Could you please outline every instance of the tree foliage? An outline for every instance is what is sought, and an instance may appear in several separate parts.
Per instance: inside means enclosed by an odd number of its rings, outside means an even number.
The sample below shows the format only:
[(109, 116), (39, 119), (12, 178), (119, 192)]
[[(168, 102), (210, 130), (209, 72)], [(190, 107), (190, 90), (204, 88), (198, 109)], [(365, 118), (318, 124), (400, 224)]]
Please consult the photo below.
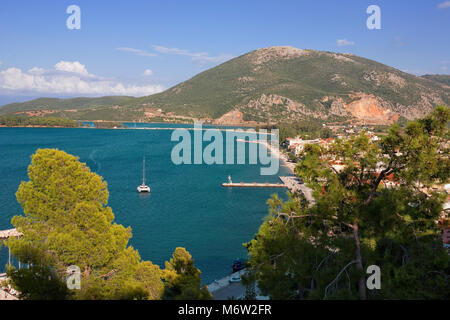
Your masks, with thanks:
[(0, 125), (9, 126), (37, 126), (60, 127), (64, 127), (69, 128), (78, 127), (78, 123), (75, 121), (69, 119), (57, 117), (30, 117), (23, 115), (0, 115)]
[(200, 300), (213, 299), (206, 286), (201, 284), (200, 270), (195, 267), (192, 257), (184, 248), (178, 247), (175, 250), (171, 259), (165, 263), (165, 268), (163, 271), (163, 275), (165, 286), (164, 299), (186, 300)]
[[(449, 183), (450, 165), (448, 142), (449, 137), (448, 128), (450, 113), (447, 107), (439, 106), (426, 118), (408, 123), (403, 131), (397, 124), (391, 127), (388, 134), (382, 138), (381, 143), (374, 141), (364, 132), (346, 139), (338, 139), (328, 148), (312, 145), (306, 146), (295, 173), (302, 177), (312, 190), (316, 201), (315, 205), (305, 205), (305, 199), (297, 195), (283, 204), (276, 196), (269, 200), (270, 214), (254, 239), (245, 246), (249, 249), (251, 270), (248, 282), (257, 280), (261, 290), (275, 299), (367, 299), (449, 299), (449, 256), (443, 247), (439, 229), (436, 224), (441, 214), (446, 194), (436, 189), (435, 185)], [(366, 290), (366, 268), (370, 265), (378, 265), (381, 269), (381, 290)]]
[[(142, 261), (137, 251), (128, 245), (132, 230), (115, 223), (113, 211), (107, 205), (109, 195), (106, 182), (99, 176), (91, 171), (84, 163), (80, 163), (76, 157), (55, 149), (41, 149), (34, 154), (28, 170), (29, 181), (21, 183), (16, 195), (25, 215), (12, 217), (12, 224), (24, 235), (19, 239), (10, 239), (8, 245), (15, 256), (21, 261), (35, 266), (41, 270), (50, 270), (63, 279), (68, 266), (75, 265), (81, 269), (82, 280), (81, 289), (74, 292), (74, 297), (81, 299), (159, 299), (164, 289), (160, 268), (147, 261)], [(26, 271), (18, 271), (11, 274), (13, 281), (17, 283)], [(21, 286), (22, 290), (27, 287), (24, 294), (34, 286)], [(31, 297), (36, 293), (30, 293)]]
[(67, 286), (54, 271), (54, 270), (47, 266), (32, 266), (26, 269), (15, 269), (13, 266), (6, 271), (11, 280), (13, 286), (18, 290), (20, 299), (33, 300), (64, 300), (70, 298), (71, 293)]

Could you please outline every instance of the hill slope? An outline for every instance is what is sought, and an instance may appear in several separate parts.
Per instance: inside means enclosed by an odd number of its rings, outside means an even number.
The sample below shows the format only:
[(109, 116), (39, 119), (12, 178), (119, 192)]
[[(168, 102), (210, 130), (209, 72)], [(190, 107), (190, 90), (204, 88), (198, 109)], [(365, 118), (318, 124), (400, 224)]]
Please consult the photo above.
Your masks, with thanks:
[(42, 98), (36, 99), (22, 103), (14, 103), (6, 105), (0, 108), (0, 113), (12, 113), (24, 111), (41, 110), (70, 110), (75, 109), (80, 110), (95, 107), (100, 107), (111, 106), (125, 103), (136, 98), (124, 96), (104, 96), (106, 97), (92, 98), (75, 98), (69, 99), (47, 98)]
[[(112, 109), (108, 106), (89, 108), (81, 113), (68, 116), (75, 117), (101, 115), (111, 117), (136, 117), (140, 120), (147, 120), (153, 117), (159, 118), (181, 116), (208, 119), (220, 124), (227, 124), (249, 122), (274, 122), (285, 120), (316, 118), (327, 121), (350, 118), (368, 123), (391, 123), (401, 117), (412, 119), (426, 114), (437, 104), (450, 104), (450, 87), (444, 83), (424, 77), (417, 77), (371, 60), (352, 55), (310, 50), (302, 50), (291, 47), (271, 47), (253, 51), (208, 70), (161, 93), (141, 98), (127, 98)], [(15, 110), (26, 110), (27, 104), (13, 104)], [(0, 111), (13, 110), (12, 104), (0, 109)]]
[(450, 86), (450, 75), (434, 74), (432, 75), (428, 74), (421, 76), (424, 78), (438, 82), (439, 82), (445, 85)]
[(312, 117), (325, 119), (332, 115), (348, 117), (352, 116), (374, 122), (392, 122), (401, 116), (410, 119), (420, 116), (428, 112), (437, 104), (450, 104), (450, 89), (443, 84), (411, 75), (379, 63), (353, 55), (297, 49), (290, 47), (272, 47), (254, 51), (206, 71), (162, 93), (139, 99), (139, 103), (157, 106), (164, 110), (186, 115), (216, 118), (226, 115), (223, 119), (229, 118), (262, 121), (292, 118)]

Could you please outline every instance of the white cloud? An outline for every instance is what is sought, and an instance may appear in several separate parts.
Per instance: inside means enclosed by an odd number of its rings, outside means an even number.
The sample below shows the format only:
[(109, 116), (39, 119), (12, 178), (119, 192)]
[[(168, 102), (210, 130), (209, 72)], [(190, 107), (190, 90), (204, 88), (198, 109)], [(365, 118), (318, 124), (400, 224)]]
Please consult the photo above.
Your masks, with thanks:
[(450, 8), (450, 1), (445, 1), (443, 2), (438, 5), (438, 9), (443, 9)]
[(154, 72), (150, 69), (146, 69), (143, 74), (146, 76), (151, 76), (153, 73)]
[(55, 69), (47, 70), (41, 68), (35, 67), (27, 71), (23, 71), (18, 68), (10, 68), (0, 71), (0, 93), (7, 94), (28, 93), (51, 94), (78, 95), (92, 95), (96, 96), (109, 95), (122, 95), (141, 96), (148, 95), (160, 92), (165, 89), (160, 85), (126, 85), (116, 80), (103, 78), (91, 74), (87, 71), (86, 67), (77, 61), (73, 62), (61, 61), (55, 65)]
[(139, 49), (124, 47), (119, 47), (121, 48), (116, 48), (116, 50), (121, 51), (132, 53), (136, 55), (141, 56), (149, 57), (156, 56), (156, 54), (152, 53), (150, 53), (146, 51)]
[[(227, 54), (222, 54), (218, 56), (211, 56), (206, 52), (191, 52), (187, 50), (183, 49), (175, 48), (170, 48), (162, 46), (157, 45), (153, 45), (154, 51), (164, 54), (170, 54), (186, 56), (191, 57), (191, 61), (196, 64), (203, 65), (208, 65), (222, 63), (234, 57)], [(157, 56), (157, 54), (138, 49), (126, 47), (120, 47), (115, 50), (132, 53), (136, 55), (149, 57), (153, 56)]]
[(163, 46), (155, 45), (153, 47), (156, 52), (167, 54), (173, 54), (186, 56), (191, 57), (191, 62), (202, 65), (215, 64), (222, 63), (234, 57), (227, 54), (222, 54), (218, 56), (211, 56), (206, 52), (202, 52), (194, 53), (187, 50), (176, 48), (168, 48)]
[(346, 46), (353, 45), (356, 44), (352, 41), (349, 41), (345, 39), (340, 39), (336, 41), (338, 47), (339, 46)]
[(29, 68), (28, 73), (32, 74), (36, 74), (37, 75), (45, 73), (45, 70), (41, 68), (35, 67), (34, 67), (30, 69)]
[(55, 70), (69, 72), (78, 74), (86, 76), (89, 75), (89, 74), (85, 66), (80, 63), (81, 62), (76, 61), (72, 62), (66, 61), (61, 61), (54, 65), (55, 69)]
[(226, 54), (222, 54), (218, 56), (196, 56), (192, 57), (192, 62), (196, 63), (197, 64), (202, 65), (219, 64), (229, 60), (233, 58), (234, 56)]
[(162, 53), (175, 54), (180, 55), (191, 56), (200, 55), (204, 55), (208, 54), (206, 52), (200, 53), (191, 53), (188, 51), (183, 49), (175, 48), (169, 48), (161, 46), (155, 45), (153, 47), (155, 51)]

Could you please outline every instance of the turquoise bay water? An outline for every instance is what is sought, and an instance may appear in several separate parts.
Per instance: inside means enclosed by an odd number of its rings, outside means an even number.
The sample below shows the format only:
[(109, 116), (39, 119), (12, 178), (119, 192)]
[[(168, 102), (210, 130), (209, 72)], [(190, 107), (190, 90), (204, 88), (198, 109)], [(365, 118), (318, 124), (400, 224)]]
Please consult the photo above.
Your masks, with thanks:
[[(231, 175), (234, 181), (259, 182), (278, 182), (278, 175), (288, 175), (287, 169), (281, 165), (277, 176), (260, 176), (260, 165), (174, 165), (171, 160), (171, 151), (176, 142), (170, 142), (171, 130), (120, 130), (40, 128), (0, 128), (0, 229), (9, 229), (11, 217), (23, 212), (16, 200), (15, 193), (21, 181), (27, 180), (27, 168), (30, 162), (30, 156), (39, 148), (58, 148), (76, 156), (107, 181), (110, 194), (108, 205), (112, 207), (116, 222), (132, 228), (133, 234), (130, 244), (138, 250), (143, 259), (149, 260), (163, 267), (177, 246), (185, 247), (193, 256), (196, 266), (201, 270), (204, 284), (231, 273), (231, 265), (236, 258), (245, 258), (247, 254), (242, 244), (252, 239), (268, 212), (266, 201), (274, 192), (285, 198), (285, 189), (261, 188), (224, 188), (220, 185)], [(136, 190), (142, 179), (142, 156), (146, 156), (147, 179), (152, 191), (150, 195), (138, 194)], [(7, 262), (8, 249), (3, 247), (0, 251), (0, 272)]]

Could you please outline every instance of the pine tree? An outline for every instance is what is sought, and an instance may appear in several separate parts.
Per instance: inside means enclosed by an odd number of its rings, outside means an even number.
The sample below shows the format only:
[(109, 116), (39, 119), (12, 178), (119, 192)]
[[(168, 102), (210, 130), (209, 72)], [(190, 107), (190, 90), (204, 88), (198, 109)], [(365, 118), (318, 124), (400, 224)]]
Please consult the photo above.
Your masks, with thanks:
[[(306, 206), (302, 197), (295, 196), (284, 204), (275, 196), (268, 202), (271, 209), (269, 218), (261, 227), (254, 240), (246, 244), (250, 254), (251, 280), (258, 280), (260, 290), (276, 299), (324, 299), (341, 298), (358, 299), (377, 298), (410, 299), (449, 298), (449, 256), (443, 247), (439, 228), (435, 225), (441, 213), (446, 194), (434, 188), (435, 185), (448, 183), (450, 175), (449, 140), (448, 126), (450, 115), (448, 107), (439, 106), (428, 117), (409, 123), (403, 131), (397, 124), (391, 127), (388, 134), (379, 142), (371, 140), (368, 134), (364, 132), (346, 139), (338, 139), (328, 148), (312, 145), (306, 146), (295, 172), (313, 189), (316, 205)], [(366, 291), (366, 267), (377, 264), (381, 269), (382, 289)], [(342, 166), (335, 166), (338, 160)]]
[(164, 297), (165, 299), (188, 300), (204, 300), (211, 299), (212, 297), (206, 286), (201, 284), (200, 270), (195, 267), (192, 257), (184, 248), (178, 247), (175, 250), (171, 259), (165, 263), (165, 268), (163, 271), (163, 277), (165, 284), (165, 290)]
[[(59, 281), (65, 281), (67, 266), (76, 265), (81, 269), (81, 290), (75, 290), (72, 297), (82, 299), (160, 299), (164, 289), (161, 279), (161, 270), (150, 262), (141, 260), (138, 252), (128, 244), (131, 234), (131, 229), (115, 223), (113, 211), (107, 205), (109, 195), (106, 182), (75, 157), (64, 152), (54, 149), (40, 149), (32, 157), (32, 162), (28, 169), (29, 182), (22, 182), (16, 194), (18, 200), (24, 211), (24, 215), (12, 217), (12, 224), (24, 235), (19, 239), (10, 239), (8, 245), (15, 256), (22, 262), (36, 266), (45, 271), (50, 270), (58, 275)], [(35, 292), (42, 292), (37, 288), (24, 282), (34, 282), (33, 277), (23, 277), (21, 272), (12, 270), (10, 274), (13, 281), (19, 286), (25, 297), (36, 297)]]

